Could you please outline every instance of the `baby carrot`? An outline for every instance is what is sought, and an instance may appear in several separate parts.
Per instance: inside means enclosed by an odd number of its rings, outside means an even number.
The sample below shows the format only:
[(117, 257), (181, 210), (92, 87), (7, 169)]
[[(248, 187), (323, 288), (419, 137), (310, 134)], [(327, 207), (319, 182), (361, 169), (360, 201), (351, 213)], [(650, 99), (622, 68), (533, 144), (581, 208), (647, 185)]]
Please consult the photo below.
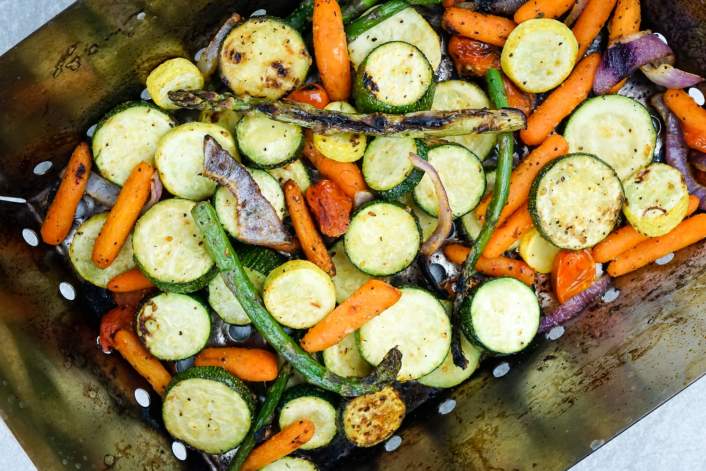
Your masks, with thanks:
[[(508, 199), (497, 223), (501, 224), (527, 201), (531, 186), (537, 175), (546, 164), (560, 156), (565, 155), (568, 151), (568, 144), (562, 136), (554, 134), (550, 136), (538, 147), (533, 150), (517, 167), (512, 173), (510, 183)], [(476, 208), (475, 212), (480, 221), (484, 220), (487, 208), (492, 196), (488, 194)]]
[(303, 251), (307, 259), (332, 276), (335, 276), (335, 267), (320, 235), (318, 232), (306, 205), (302, 194), (296, 183), (289, 179), (283, 186), (286, 204), (294, 229)]
[(606, 22), (609, 18), (617, 0), (589, 0), (584, 10), (576, 21), (572, 30), (578, 42), (579, 46), (578, 57), (581, 58), (586, 52), (588, 48), (599, 33)]
[(253, 450), (243, 464), (240, 471), (256, 471), (286, 456), (295, 451), (311, 439), (315, 431), (314, 423), (308, 420), (303, 419), (293, 423), (283, 429), (278, 433), (274, 435)]
[(706, 238), (706, 214), (699, 214), (686, 219), (666, 235), (649, 239), (642, 242), (620, 255), (608, 265), (607, 271), (610, 276), (617, 277), (629, 273), (647, 265), (668, 254), (679, 250)]
[(498, 257), (510, 248), (514, 242), (518, 240), (523, 234), (532, 229), (533, 225), (532, 219), (530, 213), (526, 204), (516, 211), (507, 219), (505, 223), (497, 228), (486, 245), (483, 255), (487, 258), (493, 258)]
[(531, 19), (542, 18), (557, 18), (561, 16), (565, 13), (575, 4), (575, 0), (530, 0), (525, 3), (515, 12), (514, 19), (517, 24)]
[(640, 31), (641, 17), (641, 9), (640, 0), (617, 0), (616, 6), (608, 26), (609, 34), (609, 44), (619, 39), (636, 33)]
[[(488, 258), (481, 256), (478, 261), (476, 267), (480, 272), (490, 276), (501, 277), (505, 276), (515, 278), (523, 282), (528, 285), (533, 285), (535, 278), (535, 271), (523, 261), (501, 256), (494, 258)], [(448, 260), (455, 264), (462, 265), (465, 261), (471, 249), (459, 244), (449, 244), (444, 247), (443, 251)]]
[(341, 11), (337, 0), (315, 0), (313, 9), (312, 22), (313, 43), (316, 63), (321, 79), (329, 97), (334, 101), (343, 101), (349, 97), (351, 88), (351, 69), (346, 38)]
[(305, 142), (303, 150), (304, 155), (323, 176), (335, 182), (342, 191), (351, 198), (354, 198), (358, 192), (363, 192), (368, 190), (359, 167), (353, 163), (338, 162), (323, 156), (314, 146), (312, 140), (312, 133), (309, 131), (305, 131)]
[(199, 366), (215, 366), (223, 368), (232, 374), (245, 381), (259, 382), (260, 381), (272, 381), (277, 377), (278, 371), (278, 363), (277, 356), (273, 353), (267, 350), (256, 348), (228, 347), (214, 347), (204, 349), (196, 356), (194, 365)]
[(127, 330), (119, 330), (115, 335), (113, 344), (115, 348), (132, 367), (142, 376), (147, 380), (156, 392), (162, 395), (171, 379), (171, 375), (157, 358), (154, 357), (144, 346), (134, 332)]
[(553, 91), (541, 105), (528, 117), (526, 129), (520, 132), (521, 139), (528, 145), (538, 145), (545, 140), (550, 133), (554, 130), (565, 117), (572, 113), (575, 108), (587, 98), (592, 88), (594, 77), (601, 60), (600, 54), (596, 53), (588, 56), (579, 62), (572, 73), (560, 87)]
[(73, 152), (57, 192), (47, 212), (41, 228), (41, 234), (44, 242), (51, 245), (58, 245), (65, 239), (71, 229), (76, 209), (84, 193), (91, 169), (92, 159), (87, 143), (80, 143)]
[(380, 280), (369, 280), (354, 292), (350, 297), (328, 314), (325, 318), (309, 329), (302, 339), (301, 344), (304, 349), (309, 352), (316, 352), (321, 351), (340, 342), (345, 336), (355, 331), (367, 322), (398, 301), (401, 295), (399, 290)]
[(109, 291), (121, 293), (130, 292), (152, 288), (155, 286), (151, 282), (137, 267), (115, 276), (109, 281), (107, 287)]
[(690, 149), (694, 149), (704, 153), (706, 153), (706, 132), (703, 132), (693, 129), (687, 125), (683, 125), (683, 134), (685, 142)]
[(111, 211), (95, 242), (92, 255), (92, 259), (95, 265), (100, 268), (106, 268), (111, 265), (120, 252), (142, 209), (150, 194), (150, 185), (154, 170), (152, 166), (144, 161), (134, 167), (132, 172), (123, 186)]
[(664, 101), (668, 108), (674, 113), (684, 126), (689, 128), (692, 132), (697, 133), (706, 134), (706, 110), (697, 104), (692, 97), (680, 89), (671, 89), (664, 93)]
[(456, 7), (450, 7), (445, 10), (442, 19), (442, 24), (444, 28), (452, 34), (456, 34), (497, 46), (503, 46), (512, 30), (517, 26), (513, 21), (503, 17), (480, 13), (467, 9)]

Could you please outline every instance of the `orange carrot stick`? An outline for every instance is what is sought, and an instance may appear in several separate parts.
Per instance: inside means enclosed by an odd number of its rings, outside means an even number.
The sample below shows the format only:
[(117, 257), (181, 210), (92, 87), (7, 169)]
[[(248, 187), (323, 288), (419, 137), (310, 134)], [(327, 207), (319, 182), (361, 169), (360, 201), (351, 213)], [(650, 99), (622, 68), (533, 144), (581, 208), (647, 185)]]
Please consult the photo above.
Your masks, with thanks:
[(144, 346), (135, 333), (127, 330), (120, 330), (115, 334), (113, 343), (115, 348), (132, 367), (142, 376), (147, 380), (156, 392), (162, 395), (171, 379), (171, 375), (157, 358), (154, 357)]
[(596, 53), (588, 56), (578, 63), (574, 70), (562, 85), (551, 93), (543, 103), (528, 117), (527, 128), (520, 132), (521, 139), (528, 145), (538, 145), (545, 140), (550, 133), (554, 130), (565, 117), (572, 113), (575, 108), (587, 98), (592, 88), (594, 77), (601, 60), (600, 54)]
[(575, 0), (531, 0), (523, 4), (515, 13), (514, 20), (517, 24), (531, 19), (542, 18), (557, 18), (561, 16), (565, 13), (575, 4)]
[[(568, 144), (562, 136), (554, 134), (550, 136), (538, 147), (531, 152), (517, 167), (512, 173), (507, 203), (499, 217), (498, 224), (502, 224), (511, 215), (521, 207), (523, 203), (527, 201), (532, 183), (545, 165), (558, 157), (564, 155), (568, 152)], [(492, 196), (490, 193), (481, 202), (475, 210), (476, 215), (483, 223)]]
[(287, 208), (296, 234), (305, 255), (307, 259), (332, 276), (335, 276), (335, 267), (320, 235), (318, 232), (304, 201), (304, 198), (297, 184), (293, 180), (288, 180), (283, 186)]
[(308, 420), (304, 419), (293, 423), (286, 427), (278, 433), (274, 435), (257, 447), (252, 451), (241, 467), (241, 471), (256, 471), (286, 456), (295, 451), (311, 439), (315, 431), (314, 423)]
[(402, 294), (399, 290), (380, 280), (369, 280), (354, 292), (350, 297), (328, 314), (325, 318), (309, 329), (301, 341), (302, 347), (308, 352), (316, 352), (321, 351), (340, 342), (345, 336), (355, 331), (367, 322), (398, 301)]
[(640, 31), (641, 17), (641, 9), (640, 0), (617, 0), (614, 12), (608, 27), (609, 33), (609, 44), (619, 39), (636, 33)]
[[(506, 276), (515, 278), (528, 285), (532, 285), (535, 280), (535, 274), (534, 270), (521, 260), (517, 260), (506, 257), (487, 258), (481, 255), (476, 266), (479, 272), (483, 273), (490, 276), (501, 277)], [(464, 263), (471, 249), (459, 244), (448, 244), (443, 250), (446, 257), (453, 263), (460, 265)]]
[(526, 204), (513, 213), (502, 226), (498, 227), (492, 235), (484, 250), (483, 255), (488, 258), (493, 258), (501, 256), (504, 252), (508, 250), (512, 244), (533, 227), (533, 223), (530, 213)]
[(503, 17), (480, 13), (467, 9), (455, 7), (445, 9), (442, 19), (442, 24), (444, 28), (452, 34), (456, 34), (498, 46), (503, 46), (512, 30), (517, 26), (513, 21)]
[(629, 273), (647, 265), (668, 254), (679, 250), (706, 238), (706, 214), (699, 214), (686, 219), (666, 235), (649, 239), (642, 242), (620, 255), (608, 265), (607, 271), (610, 276), (617, 277)]
[(690, 95), (680, 89), (670, 89), (664, 95), (664, 101), (668, 108), (674, 113), (684, 126), (689, 128), (693, 132), (702, 134), (706, 134), (706, 110), (697, 104)]
[(312, 30), (314, 51), (318, 70), (324, 86), (331, 100), (336, 101), (346, 100), (350, 96), (351, 84), (351, 69), (345, 31), (340, 7), (336, 0), (315, 0), (312, 18)]
[(323, 156), (314, 146), (312, 140), (312, 133), (309, 131), (305, 131), (305, 144), (303, 149), (303, 153), (316, 169), (325, 177), (335, 182), (349, 197), (354, 198), (358, 192), (368, 191), (368, 189), (359, 167), (353, 163), (338, 162)]
[(92, 259), (95, 265), (100, 268), (106, 268), (111, 265), (120, 252), (142, 209), (150, 194), (150, 183), (155, 169), (147, 162), (142, 162), (134, 167), (130, 175), (121, 190), (115, 204), (111, 210), (106, 221), (97, 238), (93, 248)]
[[(623, 253), (650, 238), (640, 233), (629, 224), (615, 231), (595, 246), (592, 250), (592, 255), (596, 263), (605, 263), (614, 259)], [(689, 204), (687, 212), (687, 217), (693, 214), (698, 208), (701, 199), (693, 195), (689, 195)]]
[(579, 46), (578, 57), (581, 58), (586, 52), (588, 48), (599, 33), (606, 22), (609, 18), (617, 0), (590, 0), (584, 10), (576, 21), (572, 30), (578, 42)]
[(41, 234), (44, 242), (51, 245), (58, 245), (65, 239), (71, 229), (76, 209), (84, 193), (91, 169), (92, 159), (87, 143), (80, 143), (73, 152), (57, 192), (47, 212), (41, 228)]
[(687, 125), (683, 125), (683, 134), (685, 142), (690, 149), (694, 149), (704, 153), (706, 153), (706, 133), (698, 131), (693, 129)]
[(129, 292), (153, 288), (154, 286), (150, 280), (137, 268), (133, 268), (116, 276), (109, 281), (107, 287), (109, 291), (121, 293)]
[(215, 366), (223, 368), (232, 374), (245, 381), (259, 382), (260, 381), (272, 381), (277, 377), (278, 371), (278, 363), (277, 356), (271, 352), (267, 350), (256, 348), (228, 347), (216, 347), (212, 348), (205, 348), (195, 357), (195, 366)]

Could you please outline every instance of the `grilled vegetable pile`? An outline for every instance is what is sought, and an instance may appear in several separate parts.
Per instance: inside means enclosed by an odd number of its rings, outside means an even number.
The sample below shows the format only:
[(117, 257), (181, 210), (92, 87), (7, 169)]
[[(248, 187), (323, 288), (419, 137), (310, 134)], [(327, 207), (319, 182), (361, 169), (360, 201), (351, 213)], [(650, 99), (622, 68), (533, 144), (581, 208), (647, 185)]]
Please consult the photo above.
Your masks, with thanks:
[[(76, 147), (43, 222), (42, 239), (49, 245), (65, 244), (75, 273), (88, 283), (112, 292), (116, 306), (103, 317), (99, 339), (103, 351), (118, 350), (162, 398), (163, 424), (173, 437), (206, 454), (228, 454), (232, 470), (315, 470), (327, 448), (376, 446), (391, 437), (413, 406), (404, 397), (411, 384), (430, 393), (467, 381), (485, 357), (512, 355), (531, 347), (538, 335), (573, 318), (607, 291), (611, 281), (706, 237), (706, 166), (706, 112), (687, 90), (702, 79), (675, 67), (673, 51), (653, 33), (640, 31), (639, 0), (616, 0), (504, 2), (498, 11), (473, 11), (473, 3), (392, 0), (378, 5), (376, 0), (304, 0), (288, 18), (230, 16), (195, 63), (180, 57), (163, 61), (145, 81), (151, 101), (132, 101), (114, 108), (99, 122), (90, 142)], [(635, 79), (654, 81), (656, 94), (648, 104), (628, 96)], [(96, 214), (74, 218), (84, 198), (93, 198)], [(609, 43), (602, 51), (597, 38), (607, 26)], [(660, 129), (664, 134), (663, 151), (657, 151)]]

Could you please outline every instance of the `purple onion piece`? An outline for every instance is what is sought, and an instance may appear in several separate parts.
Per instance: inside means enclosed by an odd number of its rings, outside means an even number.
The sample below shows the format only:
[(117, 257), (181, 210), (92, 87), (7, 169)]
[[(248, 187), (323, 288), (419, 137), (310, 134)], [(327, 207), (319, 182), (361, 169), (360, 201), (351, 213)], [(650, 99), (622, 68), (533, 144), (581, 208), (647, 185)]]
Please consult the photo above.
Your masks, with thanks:
[(672, 50), (654, 34), (641, 34), (625, 41), (618, 42), (608, 48), (604, 53), (593, 83), (593, 91), (597, 94), (604, 94), (609, 92), (612, 87), (644, 65), (656, 61), (672, 54)]
[(662, 94), (653, 96), (651, 103), (661, 116), (664, 123), (664, 136), (665, 158), (666, 163), (680, 171), (684, 178), (689, 192), (700, 199), (700, 209), (706, 210), (706, 187), (700, 184), (695, 178), (691, 167), (688, 160), (689, 150), (684, 140), (681, 126), (678, 120), (665, 105)]
[(588, 4), (589, 0), (577, 0), (569, 13), (564, 21), (565, 24), (569, 27), (573, 25)]
[(540, 324), (539, 333), (545, 333), (554, 327), (562, 324), (576, 317), (603, 295), (608, 289), (612, 280), (608, 275), (604, 275), (585, 290), (566, 301), (550, 314), (542, 318)]
[(158, 202), (159, 202), (162, 196), (163, 192), (163, 185), (159, 176), (158, 172), (154, 171), (150, 184), (150, 192), (149, 197), (147, 201), (143, 207), (141, 214), (143, 214)]
[(91, 172), (86, 187), (85, 192), (103, 206), (110, 208), (114, 205), (120, 191), (120, 187), (102, 177), (95, 172)]
[(454, 5), (454, 6), (484, 13), (489, 13), (497, 15), (512, 16), (518, 8), (528, 1), (526, 0), (467, 0), (467, 1)]
[(692, 149), (689, 154), (689, 163), (695, 168), (703, 172), (706, 172), (706, 154), (696, 150)]
[(233, 13), (223, 24), (216, 33), (206, 48), (202, 52), (197, 62), (198, 67), (205, 79), (207, 79), (216, 71), (218, 63), (218, 56), (222, 42), (234, 27), (234, 26), (240, 22), (241, 18), (237, 13)]
[(678, 89), (691, 87), (703, 81), (703, 78), (695, 74), (690, 73), (674, 67), (670, 64), (666, 63), (650, 63), (641, 67), (641, 70), (650, 81), (665, 88)]

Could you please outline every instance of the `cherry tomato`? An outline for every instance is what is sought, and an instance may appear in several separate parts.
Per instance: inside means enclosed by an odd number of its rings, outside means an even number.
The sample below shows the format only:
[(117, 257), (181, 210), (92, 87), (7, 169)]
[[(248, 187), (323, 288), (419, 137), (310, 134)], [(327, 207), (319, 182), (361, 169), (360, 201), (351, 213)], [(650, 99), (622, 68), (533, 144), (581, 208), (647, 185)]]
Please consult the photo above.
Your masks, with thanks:
[(596, 275), (595, 262), (589, 250), (573, 251), (562, 250), (555, 258), (552, 273), (552, 280), (556, 296), (561, 304), (572, 297), (580, 293), (592, 285), (595, 280)]
[(99, 342), (101, 347), (104, 352), (109, 353), (113, 347), (113, 336), (121, 329), (132, 331), (135, 314), (135, 307), (123, 305), (113, 309), (104, 315), (101, 320), (100, 329)]
[(287, 98), (290, 100), (311, 105), (319, 109), (323, 109), (330, 101), (327, 93), (321, 85), (312, 83), (305, 85), (289, 94)]

